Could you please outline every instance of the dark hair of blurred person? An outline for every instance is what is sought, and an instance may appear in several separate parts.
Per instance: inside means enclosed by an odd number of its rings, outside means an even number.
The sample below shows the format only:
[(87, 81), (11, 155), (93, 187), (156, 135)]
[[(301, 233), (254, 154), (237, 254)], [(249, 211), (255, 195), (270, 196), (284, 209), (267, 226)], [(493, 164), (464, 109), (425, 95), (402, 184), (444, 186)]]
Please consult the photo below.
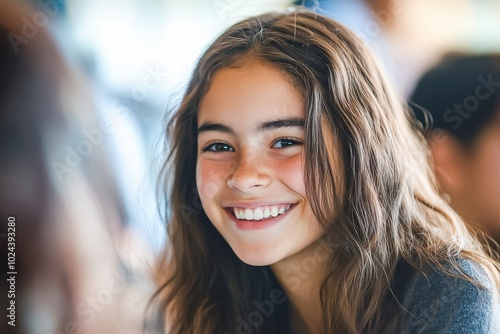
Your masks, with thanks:
[[(439, 64), (425, 73), (418, 83), (411, 97), (413, 108), (422, 123), (431, 125), (427, 132), (435, 167), (435, 171), (443, 193), (454, 209), (468, 221), (483, 227), (488, 234), (498, 242), (500, 241), (500, 54), (490, 54), (486, 55), (450, 55)], [(424, 119), (430, 115), (430, 120)]]

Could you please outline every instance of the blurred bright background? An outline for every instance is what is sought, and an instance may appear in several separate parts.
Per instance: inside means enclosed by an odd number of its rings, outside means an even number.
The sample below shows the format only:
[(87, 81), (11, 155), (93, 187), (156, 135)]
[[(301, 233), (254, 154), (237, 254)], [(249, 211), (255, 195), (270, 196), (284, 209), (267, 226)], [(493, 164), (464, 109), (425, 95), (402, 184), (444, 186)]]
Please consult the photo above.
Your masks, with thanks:
[[(242, 18), (271, 10), (279, 10), (294, 5), (293, 1), (277, 0), (104, 0), (31, 0), (31, 4), (36, 12), (48, 18), (48, 27), (73, 70), (79, 73), (88, 84), (95, 106), (93, 123), (76, 123), (70, 136), (74, 140), (51, 148), (53, 156), (64, 160), (50, 159), (52, 178), (56, 188), (71, 189), (73, 172), (54, 168), (53, 162), (68, 163), (68, 153), (77, 151), (81, 140), (95, 141), (104, 152), (121, 211), (112, 228), (104, 232), (111, 235), (108, 252), (116, 253), (118, 260), (117, 271), (131, 287), (133, 297), (126, 300), (141, 306), (128, 309), (135, 313), (127, 330), (131, 333), (139, 333), (141, 329), (141, 315), (152, 288), (148, 282), (147, 273), (154, 257), (164, 246), (164, 225), (158, 212), (156, 193), (158, 172), (166, 157), (163, 134), (167, 112), (173, 110), (180, 100), (194, 64), (205, 48), (222, 30)], [(421, 74), (448, 52), (479, 52), (500, 51), (500, 0), (333, 0), (329, 1), (304, 1), (306, 6), (339, 20), (356, 31), (375, 51), (401, 94), (407, 97)], [(50, 319), (52, 314), (40, 312), (33, 304), (30, 316), (24, 320), (31, 324), (29, 333), (69, 332)], [(103, 289), (98, 281), (95, 285), (74, 296), (71, 303), (76, 308)], [(70, 206), (77, 216), (89, 214), (88, 202), (75, 195)], [(87, 245), (83, 248), (88, 256), (86, 263), (106, 261), (102, 254), (86, 250), (93, 248)], [(91, 243), (99, 241), (88, 226), (79, 230), (80, 236), (87, 233)], [(87, 169), (81, 173), (89, 177), (98, 177), (100, 169)], [(108, 321), (120, 322), (123, 314), (119, 312)], [(76, 312), (80, 324), (91, 318)], [(78, 271), (84, 272), (96, 269), (78, 267)], [(91, 196), (99, 207), (99, 196)], [(105, 132), (102, 124), (111, 124)], [(109, 223), (104, 214), (103, 224)], [(110, 329), (101, 332), (113, 333)]]

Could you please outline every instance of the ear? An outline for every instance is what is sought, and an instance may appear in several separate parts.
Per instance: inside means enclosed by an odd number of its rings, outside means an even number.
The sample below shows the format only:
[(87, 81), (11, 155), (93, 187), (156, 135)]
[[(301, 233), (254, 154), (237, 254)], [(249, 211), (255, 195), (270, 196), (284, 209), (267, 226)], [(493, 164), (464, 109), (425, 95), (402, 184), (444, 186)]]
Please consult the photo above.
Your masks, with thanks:
[(440, 130), (435, 130), (432, 134), (428, 142), (432, 153), (435, 173), (443, 192), (449, 194), (452, 198), (455, 193), (460, 192), (463, 187), (466, 175), (466, 165), (467, 161), (464, 149), (460, 142), (446, 131)]

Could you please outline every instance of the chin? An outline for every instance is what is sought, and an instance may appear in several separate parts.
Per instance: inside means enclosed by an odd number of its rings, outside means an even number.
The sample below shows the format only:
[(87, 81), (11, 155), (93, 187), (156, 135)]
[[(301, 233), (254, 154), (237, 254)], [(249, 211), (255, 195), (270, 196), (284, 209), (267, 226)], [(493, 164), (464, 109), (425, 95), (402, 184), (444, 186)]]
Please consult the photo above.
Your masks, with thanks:
[(278, 262), (283, 258), (277, 254), (276, 255), (276, 251), (270, 250), (266, 252), (260, 252), (253, 250), (241, 251), (239, 252), (233, 249), (237, 257), (243, 262), (249, 265), (254, 266), (268, 266)]

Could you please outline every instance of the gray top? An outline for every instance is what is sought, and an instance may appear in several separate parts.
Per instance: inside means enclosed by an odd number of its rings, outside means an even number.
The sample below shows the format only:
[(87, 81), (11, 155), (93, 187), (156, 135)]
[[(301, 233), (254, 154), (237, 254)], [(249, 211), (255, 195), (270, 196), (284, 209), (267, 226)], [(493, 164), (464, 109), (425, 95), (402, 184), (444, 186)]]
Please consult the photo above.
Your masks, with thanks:
[(469, 260), (460, 260), (459, 264), (465, 273), (486, 287), (488, 289), (481, 289), (469, 282), (449, 276), (441, 271), (434, 269), (426, 270), (425, 274), (420, 272), (415, 274), (408, 283), (401, 305), (407, 312), (404, 321), (404, 329), (403, 334), (417, 333), (428, 334), (434, 333), (447, 334), (500, 334), (500, 306), (497, 292), (480, 266)]

